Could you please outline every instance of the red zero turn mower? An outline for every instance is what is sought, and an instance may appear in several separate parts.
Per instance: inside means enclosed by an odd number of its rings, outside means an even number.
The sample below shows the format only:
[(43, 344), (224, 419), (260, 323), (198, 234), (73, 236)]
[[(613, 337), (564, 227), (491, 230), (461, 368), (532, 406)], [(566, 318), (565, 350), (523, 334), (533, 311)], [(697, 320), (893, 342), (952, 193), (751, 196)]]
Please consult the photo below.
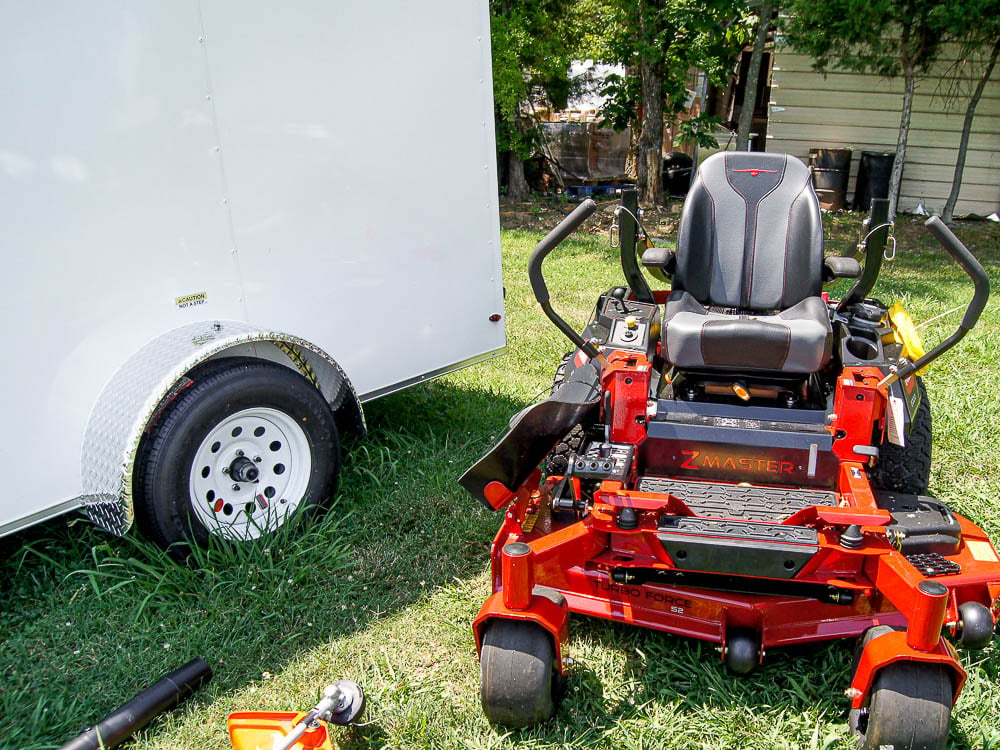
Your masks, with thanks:
[[(560, 365), (550, 397), (516, 415), (506, 436), (461, 478), (462, 485), (487, 506), (505, 513), (492, 548), (493, 592), (473, 624), (481, 661), (481, 699), (491, 723), (526, 726), (551, 717), (561, 692), (570, 611), (717, 642), (731, 671), (745, 675), (759, 664), (767, 648), (847, 637), (860, 637), (850, 686), (851, 724), (863, 747), (943, 747), (965, 674), (953, 645), (979, 650), (991, 641), (1000, 608), (1000, 558), (982, 530), (926, 493), (930, 458), (930, 414), (919, 372), (974, 326), (988, 298), (988, 280), (980, 264), (937, 218), (926, 226), (975, 282), (975, 294), (956, 333), (924, 355), (906, 312), (870, 298), (889, 228), (884, 202), (874, 202), (863, 265), (849, 257), (824, 258), (821, 214), (808, 169), (794, 157), (763, 153), (722, 153), (703, 162), (684, 205), (675, 252), (638, 242), (633, 192), (618, 211), (623, 269), (628, 284), (600, 295), (591, 321), (580, 335), (554, 312), (541, 270), (544, 258), (597, 208), (591, 200), (579, 206), (535, 248), (529, 266), (530, 283), (543, 311), (577, 347)], [(830, 301), (820, 287), (835, 278), (859, 279), (841, 302)], [(637, 245), (646, 247), (641, 264), (673, 288), (652, 293), (639, 268)]]

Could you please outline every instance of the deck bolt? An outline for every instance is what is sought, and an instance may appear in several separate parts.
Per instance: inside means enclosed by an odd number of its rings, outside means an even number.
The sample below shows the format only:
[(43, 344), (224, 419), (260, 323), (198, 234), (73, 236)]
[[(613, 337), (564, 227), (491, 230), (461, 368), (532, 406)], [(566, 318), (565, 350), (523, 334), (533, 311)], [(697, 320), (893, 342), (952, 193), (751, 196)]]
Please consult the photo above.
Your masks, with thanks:
[(853, 700), (854, 699), (859, 697), (862, 695), (862, 691), (856, 688), (851, 687), (844, 691), (845, 696)]

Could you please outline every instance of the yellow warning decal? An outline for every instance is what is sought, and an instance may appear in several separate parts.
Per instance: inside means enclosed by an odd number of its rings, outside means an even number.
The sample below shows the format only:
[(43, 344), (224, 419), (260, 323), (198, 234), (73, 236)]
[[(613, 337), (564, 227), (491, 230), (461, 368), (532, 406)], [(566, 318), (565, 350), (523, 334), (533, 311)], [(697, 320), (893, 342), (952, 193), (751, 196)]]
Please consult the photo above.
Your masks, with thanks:
[(982, 562), (1000, 562), (996, 552), (989, 541), (967, 540), (966, 545), (975, 560)]
[[(901, 355), (913, 363), (925, 354), (919, 335), (910, 316), (903, 308), (900, 302), (895, 302), (890, 308), (888, 312), (894, 331), (894, 340), (903, 346)], [(923, 374), (925, 368), (922, 368), (917, 374)]]
[(175, 298), (175, 303), (178, 308), (182, 309), (198, 305), (202, 305), (207, 303), (207, 292), (198, 292), (200, 293), (190, 294)]

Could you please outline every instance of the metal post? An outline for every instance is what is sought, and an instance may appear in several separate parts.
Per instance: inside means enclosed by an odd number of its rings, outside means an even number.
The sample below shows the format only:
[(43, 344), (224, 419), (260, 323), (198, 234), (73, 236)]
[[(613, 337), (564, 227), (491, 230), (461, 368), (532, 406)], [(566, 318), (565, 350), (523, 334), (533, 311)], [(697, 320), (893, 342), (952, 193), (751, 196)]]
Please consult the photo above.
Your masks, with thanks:
[(640, 250), (637, 246), (638, 228), (636, 220), (639, 211), (637, 190), (632, 189), (623, 190), (621, 203), (622, 209), (619, 213), (620, 251), (622, 268), (628, 284), (638, 302), (654, 303), (654, 299), (649, 286), (639, 267), (638, 259)]
[(502, 552), (502, 581), (504, 605), (509, 609), (516, 610), (527, 609), (531, 603), (533, 584), (533, 553), (529, 545), (521, 542), (516, 542), (505, 545)]
[(866, 227), (868, 231), (868, 236), (864, 243), (865, 247), (865, 255), (863, 275), (843, 298), (837, 310), (842, 310), (856, 303), (861, 302), (869, 295), (874, 287), (881, 269), (884, 252), (890, 229), (889, 222), (889, 200), (876, 198), (871, 200), (871, 209), (869, 221)]

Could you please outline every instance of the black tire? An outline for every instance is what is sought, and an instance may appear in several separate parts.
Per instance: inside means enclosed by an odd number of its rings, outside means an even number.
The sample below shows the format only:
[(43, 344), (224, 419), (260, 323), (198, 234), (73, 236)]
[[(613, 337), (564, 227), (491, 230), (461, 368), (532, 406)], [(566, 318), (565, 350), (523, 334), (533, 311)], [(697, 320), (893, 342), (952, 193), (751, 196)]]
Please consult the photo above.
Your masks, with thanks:
[(568, 352), (562, 355), (560, 362), (553, 377), (553, 382), (550, 390), (550, 394), (555, 394), (565, 381), (566, 372), (569, 362), (573, 359), (575, 352)]
[(988, 608), (979, 602), (968, 601), (961, 604), (958, 609), (960, 626), (957, 642), (959, 646), (972, 650), (978, 650), (984, 648), (992, 642), (995, 628), (993, 620)]
[(554, 649), (552, 636), (534, 623), (498, 619), (490, 623), (483, 638), (480, 663), (481, 673), (481, 703), (485, 714), (490, 723), (513, 728), (525, 727), (541, 723), (552, 717), (562, 693), (563, 683), (554, 672)]
[[(162, 410), (141, 444), (135, 466), (134, 503), (138, 528), (153, 541), (183, 557), (186, 544), (207, 545), (211, 533), (234, 541), (266, 536), (281, 526), (293, 514), (323, 507), (335, 490), (340, 467), (339, 438), (332, 411), (320, 392), (297, 372), (270, 361), (240, 357), (214, 361), (188, 375), (193, 382)], [(208, 437), (233, 424), (251, 426), (251, 419), (260, 419), (252, 433), (232, 428), (232, 441), (207, 443)], [(230, 451), (247, 465), (242, 478), (231, 472)], [(195, 497), (200, 478), (217, 483), (217, 489)]]
[(735, 628), (727, 635), (725, 658), (725, 662), (730, 672), (737, 675), (747, 675), (756, 670), (760, 663), (761, 653), (761, 642), (759, 633), (749, 628)]
[[(884, 747), (891, 747), (897, 750), (937, 750), (946, 746), (950, 724), (953, 690), (950, 671), (945, 666), (901, 660), (883, 667), (875, 676), (867, 706), (850, 711), (849, 724), (861, 750), (877, 750)], [(855, 654), (855, 669), (865, 644), (874, 638), (892, 630), (885, 626), (871, 628), (862, 636)]]
[(911, 431), (906, 437), (906, 447), (901, 447), (891, 443), (886, 438), (879, 447), (879, 456), (871, 470), (870, 477), (873, 486), (880, 489), (911, 494), (925, 494), (928, 488), (931, 465), (932, 441), (932, 421), (926, 389), (921, 378), (916, 376), (916, 387), (920, 390), (921, 401), (912, 425)]
[[(570, 454), (578, 452), (585, 440), (585, 431), (582, 425), (576, 425), (559, 441), (546, 458), (545, 465), (545, 476), (564, 475), (568, 468), (568, 461)], [(565, 381), (565, 375), (568, 363), (574, 358), (575, 352), (568, 352), (563, 355), (555, 373), (550, 393), (555, 394)]]

